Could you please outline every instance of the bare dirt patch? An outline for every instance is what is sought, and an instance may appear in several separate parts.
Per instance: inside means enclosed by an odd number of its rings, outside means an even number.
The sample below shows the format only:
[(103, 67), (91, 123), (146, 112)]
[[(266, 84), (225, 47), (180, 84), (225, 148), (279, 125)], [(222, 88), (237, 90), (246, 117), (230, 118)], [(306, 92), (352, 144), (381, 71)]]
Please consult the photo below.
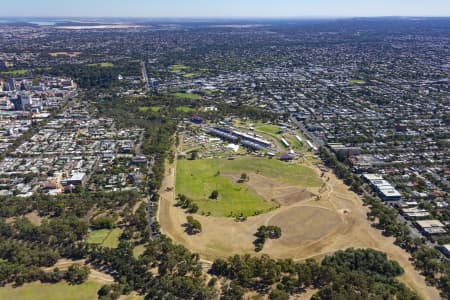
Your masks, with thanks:
[[(303, 202), (310, 199), (316, 195), (308, 190), (308, 189), (297, 186), (294, 186), (279, 182), (271, 178), (261, 175), (262, 174), (251, 173), (249, 176), (249, 181), (242, 183), (251, 189), (259, 196), (268, 201), (275, 201), (283, 206), (288, 206), (297, 203)], [(228, 173), (223, 174), (235, 182), (239, 182), (240, 178), (240, 174)]]
[(37, 211), (33, 211), (25, 215), (26, 218), (35, 226), (40, 226), (42, 224), (43, 218), (42, 218), (39, 216)]
[(72, 58), (77, 57), (82, 54), (80, 53), (82, 52), (53, 52), (48, 54), (52, 57), (68, 57)]
[(341, 222), (340, 217), (334, 212), (330, 210), (322, 208), (307, 206), (298, 206), (286, 211), (286, 212), (276, 215), (269, 220), (268, 225), (274, 225), (278, 226), (282, 229), (283, 235), (278, 241), (282, 244), (288, 246), (294, 246), (306, 241), (311, 241), (319, 239), (333, 231)]
[[(78, 260), (61, 259), (57, 261), (57, 262), (54, 266), (42, 269), (46, 272), (50, 272), (54, 269), (57, 268), (62, 271), (66, 271), (71, 265), (76, 264), (85, 265), (86, 261), (84, 259)], [(110, 275), (99, 271), (92, 267), (93, 266), (87, 265), (91, 268), (90, 269), (89, 279), (97, 282), (106, 284), (114, 282), (114, 278)]]

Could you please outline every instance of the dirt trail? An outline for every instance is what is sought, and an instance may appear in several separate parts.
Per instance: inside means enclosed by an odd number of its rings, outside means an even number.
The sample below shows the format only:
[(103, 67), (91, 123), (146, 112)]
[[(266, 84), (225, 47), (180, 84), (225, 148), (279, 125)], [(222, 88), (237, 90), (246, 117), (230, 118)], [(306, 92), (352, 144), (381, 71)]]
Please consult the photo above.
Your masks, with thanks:
[[(301, 201), (286, 201), (287, 204), (276, 210), (266, 214), (248, 218), (246, 222), (236, 222), (232, 219), (201, 216), (195, 216), (202, 224), (203, 230), (201, 234), (190, 236), (185, 233), (182, 226), (186, 221), (186, 215), (183, 210), (174, 206), (176, 191), (167, 189), (175, 186), (176, 169), (174, 164), (167, 168), (166, 176), (163, 182), (161, 192), (159, 216), (162, 232), (167, 235), (176, 243), (182, 244), (194, 252), (199, 253), (204, 260), (212, 260), (219, 257), (224, 258), (236, 254), (243, 254), (247, 253), (255, 255), (268, 254), (274, 258), (284, 258), (289, 257), (299, 260), (310, 258), (320, 258), (335, 251), (351, 247), (360, 248), (373, 248), (387, 253), (390, 259), (396, 260), (405, 270), (405, 274), (399, 278), (404, 283), (425, 299), (441, 299), (437, 290), (427, 285), (424, 278), (414, 268), (410, 261), (410, 255), (402, 249), (393, 244), (395, 239), (384, 237), (380, 231), (372, 227), (367, 217), (368, 208), (363, 206), (359, 197), (348, 189), (346, 185), (331, 172), (326, 173), (323, 178), (326, 183), (325, 187), (321, 189), (319, 198), (302, 199)], [(269, 240), (262, 251), (258, 254), (254, 253), (253, 246), (254, 234), (259, 226), (265, 224), (279, 225), (283, 231), (282, 237), (278, 240)], [(316, 167), (311, 166), (319, 175), (321, 171)]]
[[(62, 271), (66, 271), (70, 266), (74, 264), (85, 265), (85, 260), (83, 259), (77, 260), (61, 259), (57, 261), (57, 262), (54, 266), (46, 268), (41, 269), (46, 272), (50, 272), (54, 269), (57, 268)], [(106, 284), (114, 282), (114, 278), (112, 276), (97, 270), (88, 265), (90, 269), (89, 279), (97, 282)]]

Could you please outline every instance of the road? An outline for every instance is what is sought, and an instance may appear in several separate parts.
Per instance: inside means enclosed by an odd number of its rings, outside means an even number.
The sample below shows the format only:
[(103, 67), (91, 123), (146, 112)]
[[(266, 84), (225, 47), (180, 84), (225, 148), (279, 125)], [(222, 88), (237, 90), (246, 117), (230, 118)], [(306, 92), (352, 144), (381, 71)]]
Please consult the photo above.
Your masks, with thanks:
[(325, 142), (321, 139), (317, 137), (313, 134), (308, 131), (305, 127), (303, 123), (304, 122), (298, 121), (292, 114), (290, 118), (292, 122), (297, 125), (304, 136), (306, 137), (318, 148), (325, 145)]
[(148, 91), (150, 87), (149, 86), (149, 82), (148, 75), (145, 62), (141, 62), (142, 70), (143, 82), (144, 80), (146, 90)]

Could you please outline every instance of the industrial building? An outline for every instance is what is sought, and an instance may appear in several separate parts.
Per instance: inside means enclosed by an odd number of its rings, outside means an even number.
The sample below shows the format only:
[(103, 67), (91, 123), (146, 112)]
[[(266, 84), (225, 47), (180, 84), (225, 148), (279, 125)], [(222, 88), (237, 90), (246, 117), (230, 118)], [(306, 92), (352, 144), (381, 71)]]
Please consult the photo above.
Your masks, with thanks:
[(371, 186), (377, 193), (380, 198), (385, 201), (397, 201), (401, 199), (401, 194), (387, 181), (380, 175), (376, 174), (363, 174), (363, 177)]
[(210, 135), (216, 136), (233, 143), (237, 143), (240, 139), (241, 144), (246, 147), (255, 150), (263, 150), (267, 149), (271, 146), (270, 142), (264, 140), (256, 137), (251, 136), (247, 134), (236, 131), (232, 131), (226, 128), (214, 128), (210, 127), (207, 131)]

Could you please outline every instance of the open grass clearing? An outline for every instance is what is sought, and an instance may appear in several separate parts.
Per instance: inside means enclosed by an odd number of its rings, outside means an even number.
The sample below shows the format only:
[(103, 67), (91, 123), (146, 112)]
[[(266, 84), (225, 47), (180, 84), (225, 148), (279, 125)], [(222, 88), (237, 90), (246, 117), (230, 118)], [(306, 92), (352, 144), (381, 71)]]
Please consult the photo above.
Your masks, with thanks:
[(192, 113), (195, 112), (195, 109), (194, 109), (190, 107), (184, 106), (179, 106), (181, 107), (177, 107), (176, 110), (180, 112), (188, 113)]
[(201, 96), (197, 94), (189, 93), (174, 93), (171, 95), (177, 98), (184, 99), (196, 100), (201, 99)]
[[(220, 167), (220, 160), (197, 160), (195, 161), (183, 160), (178, 161), (176, 192), (191, 197), (199, 207), (199, 212), (210, 213), (214, 216), (224, 217), (233, 215), (237, 216), (241, 214), (248, 216), (254, 215), (256, 212), (260, 213), (269, 211), (274, 208), (274, 203), (265, 200), (250, 189), (248, 186), (234, 182), (229, 178), (220, 175), (216, 175), (217, 171), (225, 168)], [(213, 200), (209, 198), (213, 190), (219, 191), (219, 196), (217, 200)]]
[(18, 70), (14, 70), (4, 71), (0, 72), (1, 75), (10, 76), (21, 76), (26, 75), (30, 73), (30, 70), (26, 69), (16, 69)]
[(98, 67), (107, 68), (114, 67), (114, 64), (110, 62), (101, 62), (103, 63), (99, 63), (87, 64), (88, 67)]
[(107, 236), (104, 240), (102, 244), (102, 246), (112, 248), (117, 248), (119, 244), (119, 238), (123, 231), (124, 230), (120, 229), (116, 228), (116, 229), (111, 230)]
[(243, 172), (252, 173), (256, 173), (267, 177), (294, 185), (304, 187), (317, 187), (321, 185), (322, 181), (313, 170), (306, 166), (291, 163), (287, 163), (274, 159), (248, 157), (244, 157), (233, 160), (215, 160), (217, 165), (221, 166), (224, 172), (234, 172), (239, 174)]
[(144, 113), (149, 111), (154, 112), (158, 112), (163, 108), (160, 106), (151, 106), (153, 107), (145, 106), (141, 106), (140, 108), (139, 106), (139, 111), (144, 112)]
[(349, 83), (352, 84), (358, 84), (362, 85), (366, 83), (364, 80), (350, 80)]
[[(283, 163), (279, 161), (259, 158), (246, 157), (233, 160), (220, 159), (204, 160), (182, 160), (178, 161), (177, 171), (176, 192), (192, 198), (199, 207), (199, 212), (210, 213), (214, 216), (222, 216), (239, 215), (250, 216), (270, 211), (278, 205), (269, 199), (263, 197), (259, 190), (263, 190), (267, 185), (267, 181), (253, 181), (262, 183), (255, 185), (251, 182), (247, 184), (237, 183), (242, 173), (246, 173), (251, 177), (266, 177), (270, 182), (279, 181), (276, 185), (281, 186), (285, 183), (293, 186), (284, 186), (286, 190), (279, 189), (280, 193), (275, 195), (273, 199), (284, 199), (286, 193), (294, 195), (300, 199), (303, 194), (302, 188), (320, 186), (321, 180), (312, 170), (305, 166)], [(214, 189), (219, 192), (218, 200), (208, 199)]]
[(70, 285), (64, 281), (54, 284), (45, 284), (38, 282), (31, 283), (15, 288), (10, 285), (0, 288), (0, 299), (15, 300), (62, 300), (60, 299), (69, 300), (90, 300), (97, 299), (97, 293), (103, 284), (98, 282), (88, 281), (80, 285)]
[(91, 231), (88, 235), (86, 242), (92, 244), (102, 244), (105, 240), (109, 234), (111, 230), (107, 229), (100, 229), (102, 230), (97, 230)]
[(255, 127), (256, 132), (257, 131), (271, 135), (275, 135), (280, 131), (280, 127), (275, 125), (269, 124), (260, 124)]
[(178, 64), (174, 64), (176, 65), (172, 65), (168, 68), (171, 70), (185, 70), (190, 68), (189, 66)]
[(139, 245), (135, 247), (134, 247), (133, 251), (133, 255), (136, 259), (137, 258), (142, 254), (144, 253), (145, 249), (145, 245)]
[(194, 77), (198, 75), (195, 73), (186, 73), (182, 75), (183, 77), (188, 78)]

